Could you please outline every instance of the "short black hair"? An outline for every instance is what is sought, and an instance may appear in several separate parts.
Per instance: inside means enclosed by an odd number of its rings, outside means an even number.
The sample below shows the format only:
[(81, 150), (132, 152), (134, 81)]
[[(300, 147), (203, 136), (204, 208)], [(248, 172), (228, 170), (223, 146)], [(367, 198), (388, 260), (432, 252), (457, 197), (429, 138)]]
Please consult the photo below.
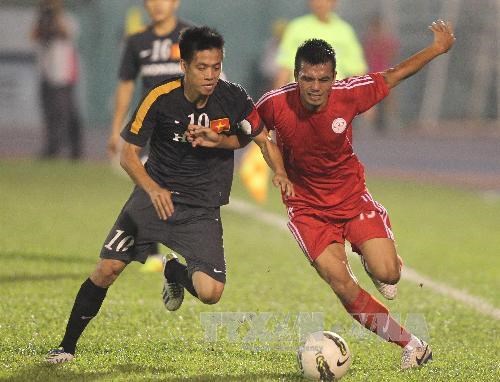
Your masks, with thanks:
[(224, 47), (224, 40), (221, 34), (214, 29), (207, 26), (202, 26), (200, 27), (191, 27), (184, 29), (181, 33), (179, 42), (180, 54), (182, 60), (189, 62), (193, 59), (195, 51), (199, 51), (213, 49), (220, 49), (223, 53)]
[(297, 76), (300, 70), (301, 64), (304, 62), (312, 65), (323, 64), (330, 62), (332, 63), (333, 71), (335, 74), (336, 66), (336, 56), (335, 51), (331, 45), (324, 40), (320, 39), (309, 39), (302, 43), (296, 51), (294, 73)]

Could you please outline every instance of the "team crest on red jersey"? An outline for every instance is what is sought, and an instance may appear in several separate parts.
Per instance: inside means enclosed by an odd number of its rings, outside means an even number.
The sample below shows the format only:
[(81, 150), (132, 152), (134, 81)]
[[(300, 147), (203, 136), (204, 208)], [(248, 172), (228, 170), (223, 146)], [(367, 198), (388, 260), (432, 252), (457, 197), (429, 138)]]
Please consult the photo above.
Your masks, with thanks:
[(346, 120), (342, 118), (336, 118), (332, 123), (332, 129), (335, 133), (339, 134), (345, 131), (347, 124)]
[(229, 131), (230, 129), (230, 123), (229, 118), (221, 118), (223, 119), (219, 119), (211, 121), (210, 122), (210, 129), (218, 133), (220, 133), (224, 131)]

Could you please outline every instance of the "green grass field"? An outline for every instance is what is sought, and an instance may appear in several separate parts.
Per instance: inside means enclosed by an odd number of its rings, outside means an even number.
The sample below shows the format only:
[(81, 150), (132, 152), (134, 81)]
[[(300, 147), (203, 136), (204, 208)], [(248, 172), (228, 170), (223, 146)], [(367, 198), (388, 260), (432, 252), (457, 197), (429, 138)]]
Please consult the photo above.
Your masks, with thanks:
[[(102, 243), (131, 189), (131, 183), (104, 164), (40, 163), (5, 161), (0, 163), (0, 257), (0, 379), (19, 381), (83, 380), (88, 381), (135, 380), (256, 381), (301, 380), (295, 361), (295, 352), (302, 327), (296, 322), (301, 312), (318, 312), (326, 329), (334, 329), (346, 339), (355, 359), (344, 381), (500, 381), (500, 322), (427, 287), (404, 280), (400, 282), (398, 299), (386, 305), (404, 319), (420, 317), (430, 338), (435, 360), (423, 369), (399, 372), (400, 348), (385, 343), (355, 326), (329, 289), (316, 275), (288, 233), (228, 208), (223, 209), (228, 281), (220, 304), (207, 307), (188, 295), (179, 311), (171, 313), (164, 309), (160, 296), (162, 278), (160, 273), (142, 273), (140, 264), (132, 264), (111, 288), (98, 316), (89, 326), (80, 341), (76, 360), (68, 365), (48, 366), (42, 362), (46, 351), (59, 343), (76, 293), (97, 260)], [(480, 297), (500, 308), (500, 255), (500, 200), (485, 200), (474, 193), (444, 188), (370, 178), (371, 192), (389, 211), (401, 254), (406, 265), (433, 279)], [(204, 337), (208, 333), (201, 320), (211, 316), (228, 318), (237, 317), (239, 312), (270, 313), (272, 318), (259, 342), (248, 342), (252, 321), (243, 322), (233, 334), (229, 324), (221, 326), (216, 340)], [(377, 294), (356, 258), (352, 260), (353, 269), (365, 288)], [(275, 190), (265, 208), (285, 216)], [(232, 193), (235, 198), (248, 198), (237, 182)]]

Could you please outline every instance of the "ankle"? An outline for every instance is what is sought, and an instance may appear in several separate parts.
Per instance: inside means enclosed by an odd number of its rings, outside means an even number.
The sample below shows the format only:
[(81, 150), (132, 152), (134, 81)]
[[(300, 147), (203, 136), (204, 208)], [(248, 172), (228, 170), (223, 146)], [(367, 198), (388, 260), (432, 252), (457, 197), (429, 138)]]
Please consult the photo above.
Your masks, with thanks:
[(422, 346), (422, 342), (419, 338), (412, 334), (411, 337), (410, 341), (408, 343), (405, 347), (406, 348), (414, 348)]

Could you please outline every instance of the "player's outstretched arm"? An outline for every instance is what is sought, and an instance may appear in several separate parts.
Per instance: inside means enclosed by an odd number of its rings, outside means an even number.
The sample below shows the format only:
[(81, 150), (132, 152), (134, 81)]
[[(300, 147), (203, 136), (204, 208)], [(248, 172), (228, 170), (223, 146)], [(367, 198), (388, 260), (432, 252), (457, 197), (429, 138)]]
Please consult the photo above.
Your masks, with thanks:
[(411, 76), (417, 72), (432, 60), (438, 56), (447, 52), (451, 49), (456, 39), (453, 32), (453, 28), (450, 22), (446, 22), (442, 20), (434, 21), (429, 28), (434, 34), (434, 39), (432, 43), (421, 51), (415, 54), (395, 67), (387, 70), (382, 73), (389, 88), (393, 88), (405, 79)]
[(142, 148), (126, 141), (121, 152), (120, 164), (136, 184), (147, 192), (160, 219), (167, 220), (173, 213), (174, 208), (171, 198), (171, 192), (161, 187), (148, 175), (140, 159), (139, 154)]

